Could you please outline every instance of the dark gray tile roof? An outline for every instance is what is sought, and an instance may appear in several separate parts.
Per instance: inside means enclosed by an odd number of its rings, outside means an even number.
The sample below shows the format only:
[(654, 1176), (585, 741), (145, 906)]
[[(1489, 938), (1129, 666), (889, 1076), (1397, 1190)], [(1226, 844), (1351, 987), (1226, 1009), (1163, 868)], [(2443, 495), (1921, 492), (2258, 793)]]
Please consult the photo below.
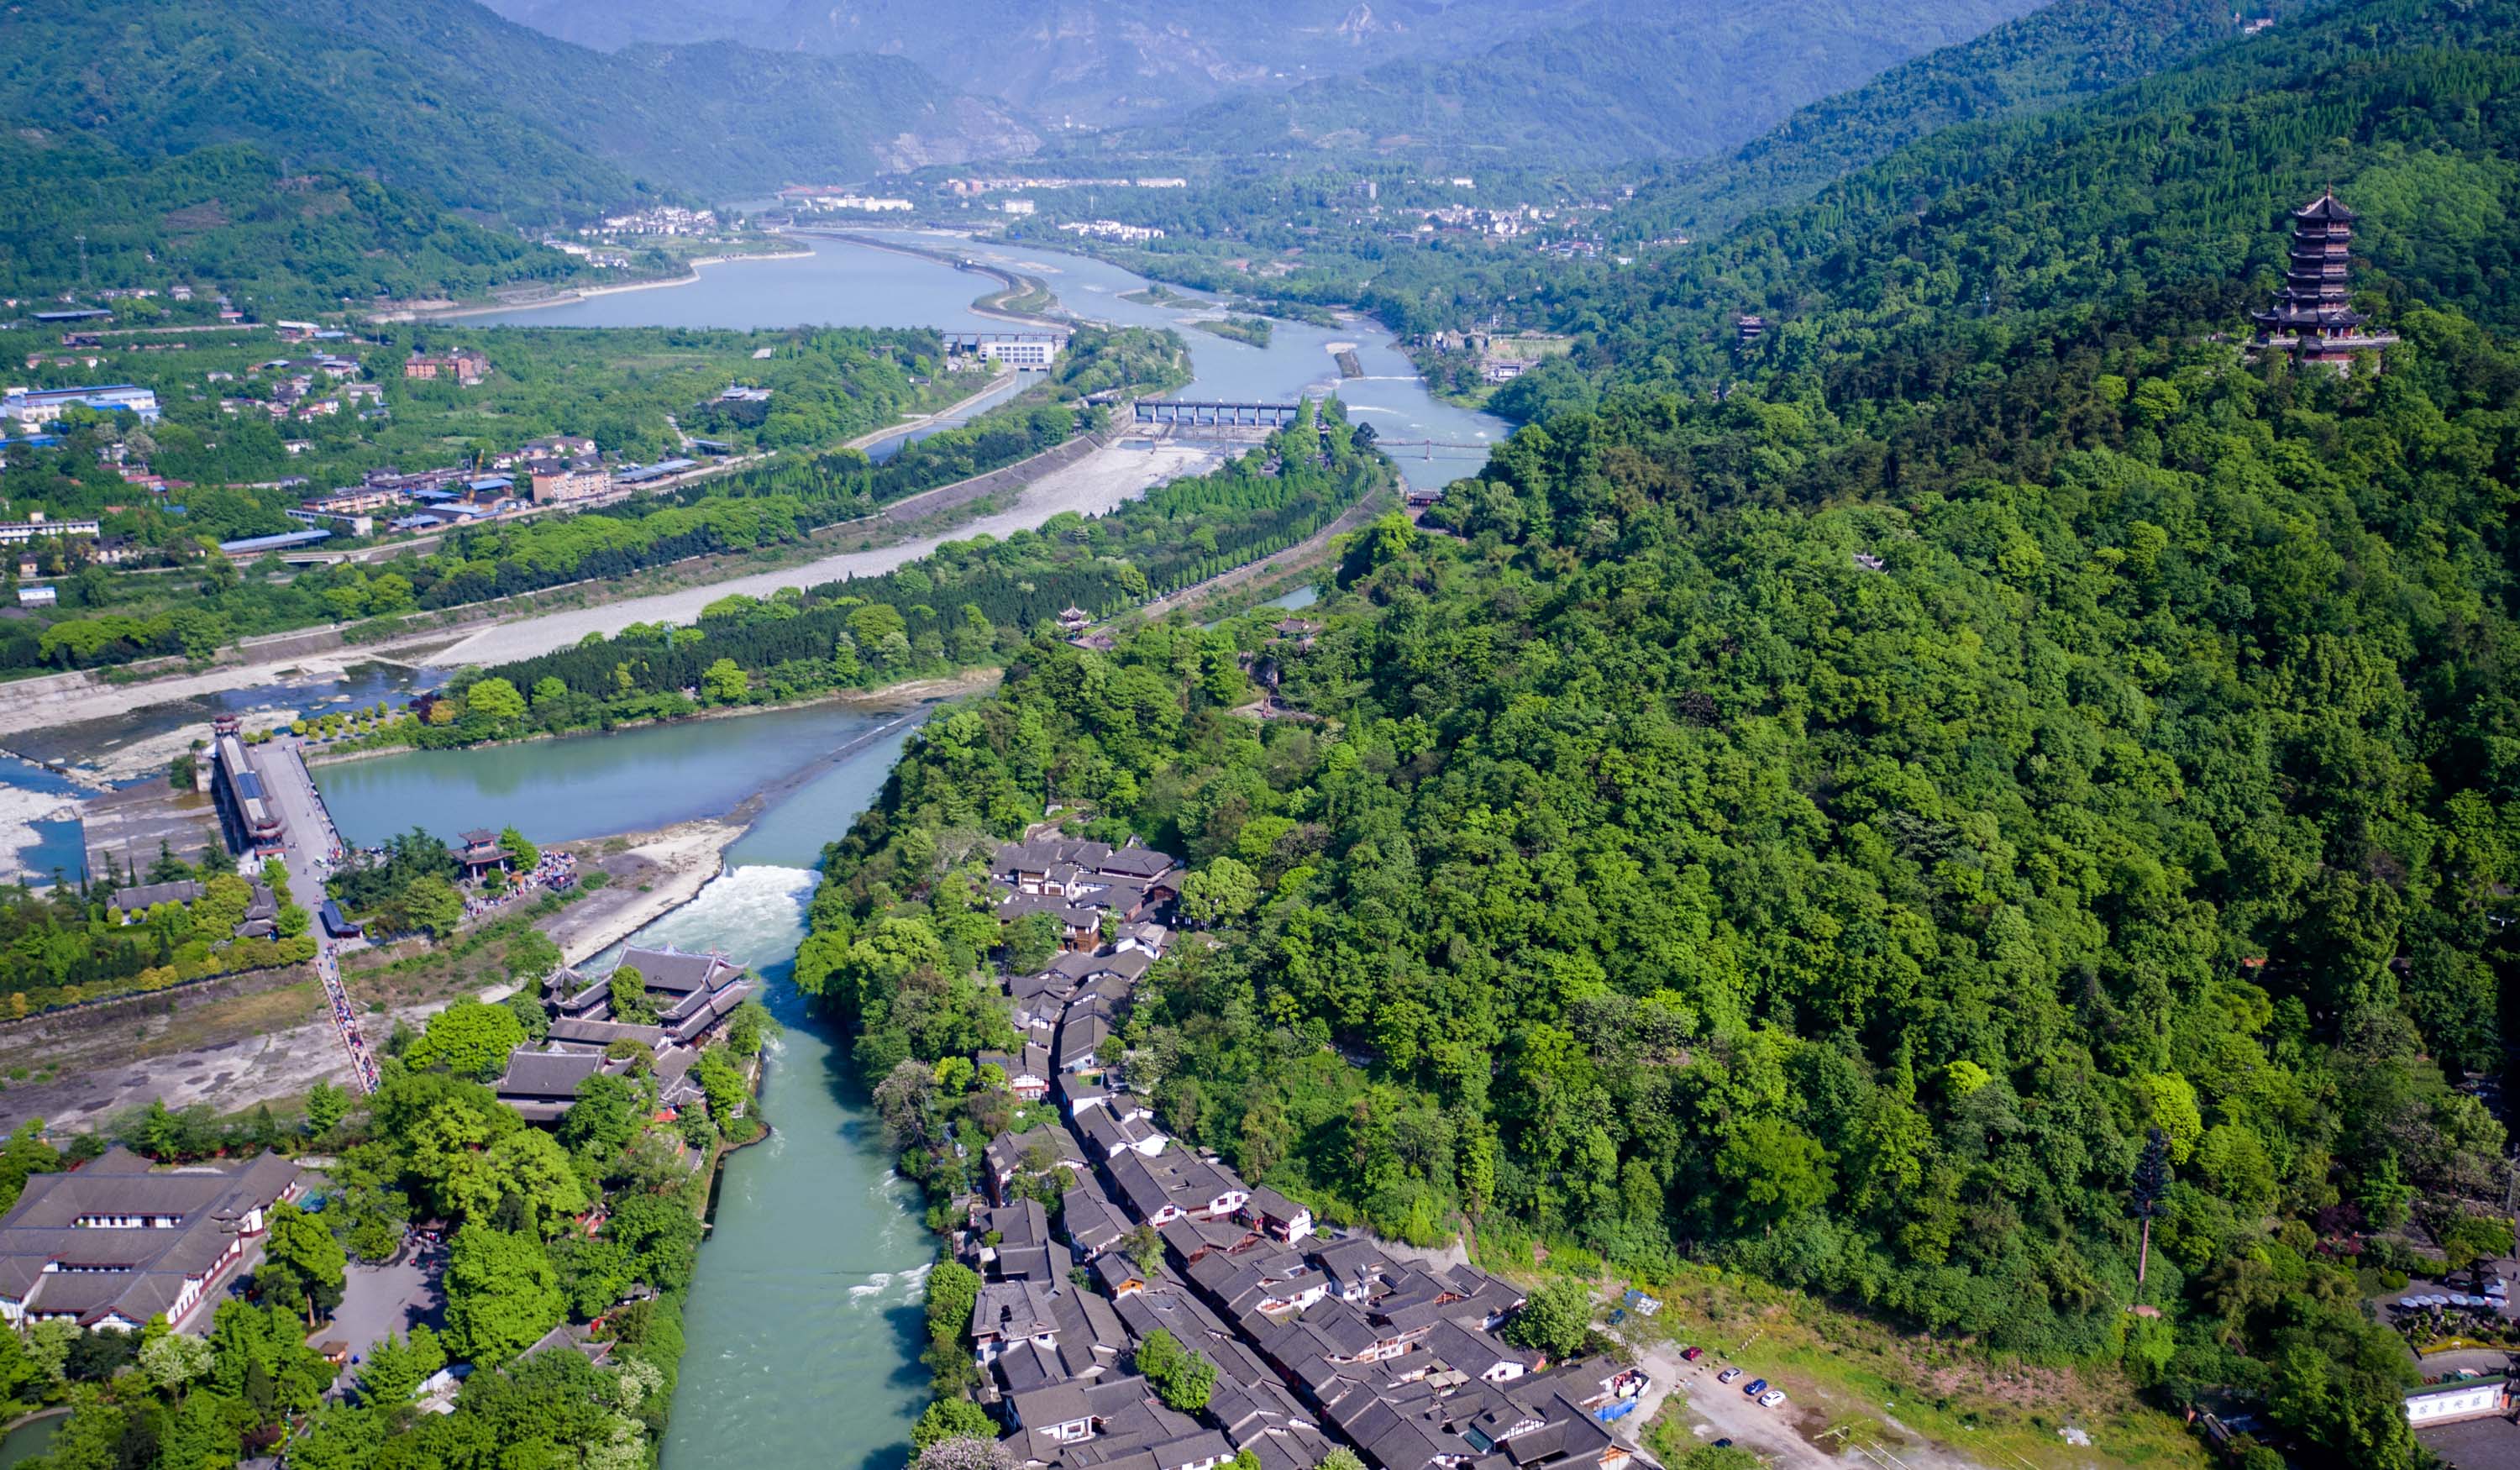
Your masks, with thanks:
[(565, 1016), (552, 1022), (549, 1035), (552, 1040), (604, 1047), (617, 1040), (635, 1041), (652, 1047), (664, 1047), (668, 1034), (663, 1027), (633, 1025), (608, 1021), (597, 1021)]
[(511, 1053), (505, 1074), (496, 1083), (493, 1090), (503, 1099), (574, 1099), (581, 1082), (605, 1069), (605, 1059), (600, 1053), (551, 1050), (545, 1051), (520, 1049)]
[(624, 950), (619, 963), (636, 965), (649, 989), (680, 994), (698, 990), (716, 990), (729, 983), (743, 970), (720, 955), (690, 955), (668, 948), (650, 949), (634, 947)]
[(202, 895), (203, 885), (197, 880), (185, 879), (171, 882), (138, 885), (118, 890), (110, 901), (110, 907), (118, 913), (137, 913), (165, 902), (186, 904), (196, 901)]
[[(203, 1278), (235, 1241), (248, 1219), (287, 1195), (299, 1178), (298, 1166), (268, 1152), (243, 1164), (161, 1169), (118, 1146), (76, 1171), (30, 1177), (18, 1204), (0, 1224), (0, 1292), (16, 1297), (37, 1315), (72, 1313), (86, 1325), (115, 1314), (135, 1324), (174, 1308), (188, 1278)], [(81, 1226), (79, 1221), (134, 1216), (173, 1220), (175, 1225), (148, 1227)], [(54, 1262), (86, 1270), (46, 1271), (43, 1267)]]

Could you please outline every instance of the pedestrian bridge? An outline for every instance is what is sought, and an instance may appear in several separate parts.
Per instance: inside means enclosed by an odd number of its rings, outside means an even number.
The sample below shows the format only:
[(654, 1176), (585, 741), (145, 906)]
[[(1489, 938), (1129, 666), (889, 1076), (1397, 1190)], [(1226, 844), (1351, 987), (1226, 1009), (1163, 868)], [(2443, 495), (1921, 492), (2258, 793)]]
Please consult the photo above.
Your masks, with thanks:
[(1165, 423), (1279, 427), (1294, 423), (1301, 403), (1240, 402), (1142, 399), (1135, 401), (1135, 421), (1140, 423)]

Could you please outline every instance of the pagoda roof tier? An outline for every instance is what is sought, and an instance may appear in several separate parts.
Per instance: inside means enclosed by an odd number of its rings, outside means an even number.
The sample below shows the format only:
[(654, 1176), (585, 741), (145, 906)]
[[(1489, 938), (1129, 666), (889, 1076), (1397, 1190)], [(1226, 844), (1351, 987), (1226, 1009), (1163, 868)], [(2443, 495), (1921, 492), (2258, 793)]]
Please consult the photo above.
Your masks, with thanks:
[(2295, 219), (2307, 221), (2350, 222), (2360, 217), (2335, 198), (2331, 190), (2323, 192), (2321, 196), (2294, 213)]
[(2298, 309), (2279, 304), (2276, 309), (2254, 314), (2253, 320), (2263, 325), (2291, 327), (2298, 326), (2320, 327), (2336, 326), (2351, 327), (2369, 320), (2367, 315), (2346, 308)]

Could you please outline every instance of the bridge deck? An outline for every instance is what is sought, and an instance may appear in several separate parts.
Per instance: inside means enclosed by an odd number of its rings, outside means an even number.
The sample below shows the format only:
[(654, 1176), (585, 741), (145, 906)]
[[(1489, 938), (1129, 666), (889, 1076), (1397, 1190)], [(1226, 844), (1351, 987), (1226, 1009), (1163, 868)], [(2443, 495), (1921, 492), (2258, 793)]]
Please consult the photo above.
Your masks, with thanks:
[(1144, 423), (1171, 423), (1282, 426), (1294, 423), (1302, 404), (1275, 402), (1141, 399), (1134, 404), (1134, 421)]

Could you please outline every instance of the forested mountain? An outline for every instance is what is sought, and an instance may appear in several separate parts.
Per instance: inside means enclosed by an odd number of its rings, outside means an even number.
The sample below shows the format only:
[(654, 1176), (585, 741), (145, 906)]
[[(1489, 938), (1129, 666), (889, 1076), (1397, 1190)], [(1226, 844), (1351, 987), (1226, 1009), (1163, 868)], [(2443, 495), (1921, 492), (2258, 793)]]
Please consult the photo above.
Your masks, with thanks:
[[(2353, 3), (2050, 116), (1947, 129), (1702, 252), (1557, 303), (1584, 318), (1583, 368), (1420, 530), (1390, 516), (1350, 544), (1317, 639), (1284, 639), (1269, 617), (1144, 629), (1106, 655), (1041, 640), (990, 701), (930, 727), (829, 863), (796, 976), (851, 1022), (870, 1074), (967, 1050), (986, 1003), (962, 859), (1059, 803), (1076, 830), (1188, 853), (1185, 916), (1224, 942), (1184, 948), (1150, 973), (1118, 1030), (1166, 1128), (1339, 1219), (1423, 1239), (1466, 1217), (1487, 1242), (1530, 1234), (1650, 1278), (1682, 1258), (1720, 1262), (2038, 1362), (2119, 1366), (2170, 1407), (2235, 1395), (2295, 1463), (2411, 1470), (2410, 1358), (2362, 1306), (2391, 1280), (2508, 1248), (2502, 1126), (2464, 1085), (2501, 1072), (2519, 835), (2510, 508), (2520, 487), (2520, 356), (2478, 322), (2515, 326), (2507, 252), (2520, 21), (2510, 1)], [(2367, 299), (2405, 338), (2378, 376), (2250, 360), (2237, 340), (2281, 250), (2280, 216), (2332, 179), (2368, 225)], [(1782, 340), (1732, 358), (1728, 316), (1746, 306), (1783, 317)], [(1241, 669), (1271, 669), (1293, 719), (1252, 724)]]
[[(2000, 364), (1899, 445), (1918, 469), (1890, 489), (1849, 471), (1888, 446), (1808, 402), (1658, 398), (1524, 431), (1444, 508), (1465, 544), (1387, 521), (1358, 539), (1314, 647), (1272, 641), (1266, 622), (1145, 631), (1107, 657), (1044, 641), (973, 714), (933, 725), (832, 860), (797, 975), (853, 1020), (872, 1070), (966, 1050), (979, 984), (946, 959), (978, 885), (934, 881), (972, 829), (1011, 833), (1051, 789), (1102, 839), (1139, 832), (1212, 872), (1220, 951), (1190, 950), (1152, 974), (1122, 1033), (1165, 1126), (1326, 1211), (1422, 1237), (1454, 1214), (1588, 1247), (1647, 1273), (1688, 1253), (1826, 1291), (2039, 1361), (2119, 1362), (2174, 1404), (2217, 1386), (2259, 1397), (2312, 1463), (2411, 1466), (2397, 1343), (2361, 1315), (2352, 1261), (2412, 1264), (2387, 1239), (2414, 1201), (2440, 1238), (2463, 1238), (2461, 1196), (2490, 1194), (2503, 1129), (2431, 1067), (2497, 1067), (2504, 884), (2520, 873), (2505, 734), (2520, 714), (2496, 653), (2514, 638), (2505, 562), (2520, 361), (2452, 315), (2416, 313), (2388, 378), (2354, 384), (2242, 366), (2235, 348), (2114, 320)], [(2141, 1291), (2128, 1183), (2156, 1127), (2173, 1175)], [(1328, 724), (1238, 720), (1238, 646), (1275, 663), (1284, 702)]]
[(1620, 0), (1296, 0), (1260, 12), (1222, 0), (970, 0), (942, 7), (920, 0), (494, 0), (493, 8), (518, 22), (593, 48), (728, 38), (767, 49), (906, 57), (957, 88), (1005, 101), (1058, 125), (1099, 126), (1212, 101), (1243, 87), (1274, 91), (1319, 76), (1355, 72), (1388, 60), (1460, 58), (1478, 54), (1505, 38), (1600, 10)]
[(13, 293), (50, 294), (90, 280), (101, 285), (161, 287), (171, 281), (208, 283), (260, 306), (329, 304), (348, 298), (475, 295), (523, 281), (562, 281), (580, 270), (567, 256), (457, 216), (434, 197), (333, 168), (286, 172), (279, 159), (243, 145), (212, 146), (171, 157), (136, 158), (80, 133), (28, 130), (0, 135), (0, 191), (12, 203), (0, 226), (0, 287)]
[(2223, 0), (2057, 0), (1972, 39), (1915, 58), (1854, 89), (1810, 104), (1726, 159), (1671, 164), (1665, 174), (1642, 186), (1625, 221), (1657, 236), (1678, 228), (1707, 238), (1761, 208), (1791, 202), (1908, 143), (1958, 123), (2023, 115), (2148, 76), (2240, 35), (2243, 21), (2288, 23), (2312, 4), (2299, 0), (2258, 4), (2239, 14)]
[(16, 127), (84, 133), (136, 158), (160, 158), (222, 143), (247, 143), (292, 167), (351, 168), (463, 208), (538, 218), (619, 205), (643, 187), (717, 200), (792, 181), (852, 180), (890, 166), (1029, 148), (1032, 137), (997, 109), (963, 98), (900, 59), (780, 56), (722, 44), (600, 55), (505, 22), (470, 0), (280, 0), (243, 7), (191, 0), (97, 7), (65, 0), (32, 0), (10, 13), (11, 45), (0, 59), (0, 106)]
[[(2158, 288), (2247, 281), (2271, 290), (2282, 263), (2281, 215), (2330, 183), (2360, 209), (2357, 285), (2399, 304), (2445, 300), (2498, 328), (2520, 323), (2514, 211), (2520, 208), (2520, 5), (2510, 0), (2371, 0), (2337, 7), (2095, 99), (2026, 119), (1958, 125), (1903, 148), (1793, 206), (1766, 212), (1709, 245), (1662, 253), (1641, 269), (1576, 281), (1539, 309), (1586, 335), (1575, 359), (1602, 380), (1701, 385), (1747, 371), (1909, 374), (1911, 392), (1934, 392), (1943, 376), (2047, 323)], [(1520, 382), (1508, 408), (1527, 416), (1587, 395), (1570, 371)], [(1758, 311), (1775, 323), (1755, 359), (1734, 353), (1732, 316)]]
[(1314, 81), (1287, 92), (1252, 90), (1181, 117), (1070, 144), (1108, 151), (1233, 156), (1269, 149), (1399, 150), (1449, 159), (1494, 158), (1573, 166), (1729, 148), (1778, 122), (1795, 106), (1841, 90), (1916, 54), (1966, 39), (2030, 8), (2031, 0), (1942, 0), (1887, 7), (1874, 0), (1828, 0), (1796, 7), (1789, 22), (1771, 11), (1699, 0), (1678, 4), (1620, 0), (1570, 23), (1511, 36), (1465, 60), (1396, 60), (1350, 76)]

